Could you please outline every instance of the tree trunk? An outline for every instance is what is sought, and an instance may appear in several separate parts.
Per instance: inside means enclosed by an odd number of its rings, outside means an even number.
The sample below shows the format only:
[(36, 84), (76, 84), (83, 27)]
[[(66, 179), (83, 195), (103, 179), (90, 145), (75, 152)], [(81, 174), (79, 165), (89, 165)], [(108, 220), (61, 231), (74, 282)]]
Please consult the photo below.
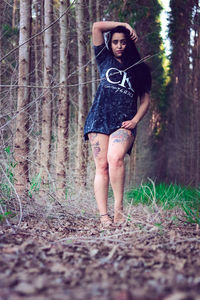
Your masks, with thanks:
[(96, 0), (96, 21), (100, 21), (101, 17), (100, 4), (100, 0)]
[(200, 104), (199, 100), (200, 90), (200, 75), (199, 71), (200, 67), (200, 27), (198, 22), (197, 22), (199, 15), (199, 9), (198, 4), (197, 2), (196, 9), (195, 23), (197, 27), (198, 28), (195, 28), (193, 52), (193, 76), (192, 80), (193, 84), (192, 86), (193, 94), (193, 99), (192, 103), (193, 107), (193, 113), (191, 117), (192, 118), (193, 130), (191, 133), (192, 137), (193, 145), (193, 153), (190, 153), (191, 158), (192, 156), (193, 166), (193, 170), (194, 184), (197, 188), (198, 187), (200, 182), (200, 120), (199, 122), (200, 114)]
[(78, 85), (79, 83), (78, 92), (78, 117), (77, 140), (77, 145), (76, 168), (76, 172), (77, 180), (80, 185), (84, 186), (86, 182), (86, 172), (87, 146), (83, 139), (83, 132), (85, 120), (87, 109), (87, 91), (85, 81), (86, 83), (86, 67), (84, 67), (86, 63), (86, 52), (85, 37), (84, 6), (84, 0), (78, 0), (76, 6), (76, 17), (77, 33), (78, 55)]
[[(41, 106), (41, 89), (38, 87), (42, 85), (41, 76), (43, 69), (43, 50), (42, 52), (43, 46), (42, 35), (38, 35), (40, 36), (35, 37), (33, 41), (34, 45), (34, 66), (35, 86), (36, 84), (35, 92), (35, 96), (36, 100), (35, 105), (35, 138), (36, 136), (35, 145), (36, 152), (35, 154), (36, 164), (34, 170), (35, 168), (35, 174), (39, 172), (40, 159), (41, 141), (40, 129), (41, 131), (41, 118), (40, 114)], [(38, 0), (33, 0), (33, 6), (35, 13), (34, 33), (35, 34), (41, 31), (42, 30), (43, 4), (43, 0), (39, 3)]]
[[(28, 131), (29, 117), (27, 105), (29, 104), (30, 90), (27, 86), (29, 85), (30, 53), (30, 43), (28, 42), (19, 48), (19, 60), (18, 83), (19, 87), (18, 91), (17, 108), (16, 126), (15, 145), (14, 151), (15, 157), (17, 164), (15, 171), (16, 185), (16, 189), (19, 194), (23, 194), (27, 190), (28, 186), (29, 179), (28, 168), (28, 156), (29, 144)], [(31, 0), (20, 0), (20, 25), (19, 44), (21, 44), (25, 41), (30, 37), (30, 31), (31, 9)]]
[(193, 152), (193, 145), (191, 145), (191, 139), (192, 121), (190, 114), (192, 114), (191, 96), (189, 92), (189, 84), (191, 73), (189, 58), (190, 52), (190, 35), (192, 11), (194, 5), (194, 1), (186, 0), (183, 8), (181, 0), (174, 0), (170, 2), (171, 6), (171, 36), (173, 48), (172, 55), (172, 64), (171, 68), (172, 72), (172, 91), (170, 97), (171, 101), (168, 118), (170, 115), (171, 122), (169, 122), (168, 138), (166, 139), (167, 143), (167, 150), (168, 160), (167, 173), (169, 180), (181, 184), (194, 184), (192, 161), (189, 157), (191, 152)]
[[(53, 66), (52, 59), (52, 27), (49, 27), (44, 33), (44, 84), (43, 82), (44, 88), (44, 94), (42, 106), (42, 124), (41, 147), (41, 155), (40, 164), (42, 171), (42, 179), (44, 184), (48, 183), (49, 168), (49, 164), (51, 145), (52, 121), (52, 98), (51, 87), (53, 79), (52, 76), (52, 70)], [(45, 27), (49, 26), (52, 22), (53, 6), (53, 0), (44, 0), (44, 25)]]
[[(91, 81), (92, 79), (91, 86), (91, 102), (92, 102), (95, 96), (96, 92), (96, 70), (95, 57), (94, 53), (92, 37), (92, 33), (90, 33), (91, 38), (90, 40), (91, 58)], [(89, 7), (90, 25), (90, 30), (92, 30), (92, 26), (94, 21), (95, 21), (95, 13), (94, 2), (93, 0), (89, 0)]]
[[(69, 37), (68, 30), (69, 32), (68, 23), (68, 15), (65, 14), (60, 20), (60, 83), (58, 106), (57, 142), (56, 165), (57, 187), (57, 197), (64, 199), (65, 194), (66, 180), (66, 169), (68, 169), (69, 159), (68, 139), (69, 137), (69, 90), (67, 86), (68, 82), (69, 68)], [(70, 4), (69, 0), (65, 1), (60, 1), (60, 14), (61, 16)]]
[[(2, 18), (3, 14), (1, 12), (0, 19), (0, 37), (4, 36), (3, 35), (2, 28), (3, 21)], [(2, 80), (2, 63), (0, 63), (0, 95), (1, 97), (2, 86), (1, 88)], [(3, 57), (2, 48), (2, 38), (0, 38), (0, 58)], [(3, 6), (4, 2), (1, 2), (0, 0), (0, 11), (3, 12)]]
[(12, 28), (15, 28), (16, 26), (16, 16), (17, 4), (18, 0), (14, 0), (13, 3), (12, 18)]

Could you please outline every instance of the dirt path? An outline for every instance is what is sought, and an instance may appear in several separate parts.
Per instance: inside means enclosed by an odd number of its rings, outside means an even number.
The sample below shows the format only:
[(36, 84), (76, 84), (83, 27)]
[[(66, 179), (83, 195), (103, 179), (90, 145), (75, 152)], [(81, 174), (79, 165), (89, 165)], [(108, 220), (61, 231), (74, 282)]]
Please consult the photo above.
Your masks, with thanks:
[(119, 300), (193, 300), (200, 300), (200, 236), (194, 225), (189, 225), (179, 221), (175, 224), (170, 220), (170, 216), (166, 214), (145, 214), (143, 208), (135, 208), (135, 210), (128, 225), (122, 228), (116, 228), (109, 230), (101, 230), (97, 220), (87, 217), (83, 218), (63, 213), (58, 217), (28, 214), (24, 217), (20, 228), (14, 233), (12, 229), (3, 225), (1, 229), (0, 244), (0, 299), (12, 300), (23, 299), (42, 300), (46, 299), (73, 300), (83, 299), (102, 300), (108, 299)]

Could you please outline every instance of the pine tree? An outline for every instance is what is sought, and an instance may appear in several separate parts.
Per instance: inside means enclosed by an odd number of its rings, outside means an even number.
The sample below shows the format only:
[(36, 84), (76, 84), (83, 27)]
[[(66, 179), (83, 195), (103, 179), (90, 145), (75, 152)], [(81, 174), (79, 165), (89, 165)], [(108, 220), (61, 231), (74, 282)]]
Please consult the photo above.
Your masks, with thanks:
[[(44, 33), (44, 79), (43, 77), (44, 85), (44, 94), (42, 106), (42, 124), (41, 147), (41, 151), (40, 164), (42, 171), (43, 184), (47, 184), (49, 177), (50, 157), (51, 144), (52, 130), (52, 96), (51, 87), (53, 80), (52, 72), (53, 68), (52, 47), (52, 27), (49, 27)], [(52, 23), (53, 7), (53, 0), (44, 0), (44, 26), (47, 27)]]
[[(69, 145), (68, 147), (69, 142), (68, 137), (69, 139), (69, 89), (67, 86), (68, 82), (69, 68), (69, 40), (68, 15), (65, 14), (60, 20), (60, 83), (58, 106), (57, 144), (56, 161), (57, 188), (57, 198), (63, 198), (65, 193), (66, 179), (66, 171), (69, 164)], [(69, 1), (60, 1), (60, 15), (62, 15), (69, 5)]]
[(170, 102), (168, 115), (169, 123), (168, 133), (166, 137), (167, 145), (166, 150), (168, 158), (167, 169), (167, 176), (170, 181), (176, 181), (177, 183), (186, 184), (193, 183), (191, 182), (192, 168), (191, 161), (188, 156), (193, 147), (190, 135), (191, 131), (190, 120), (192, 116), (191, 113), (191, 102), (192, 92), (190, 88), (191, 82), (191, 73), (189, 57), (190, 57), (190, 32), (191, 28), (192, 12), (195, 1), (185, 0), (183, 6), (183, 1), (179, 0), (171, 0), (170, 3), (171, 11), (170, 15), (169, 34), (172, 46), (171, 65), (171, 79)]
[(85, 0), (79, 0), (76, 4), (76, 16), (77, 32), (78, 54), (78, 85), (79, 83), (78, 90), (78, 120), (77, 139), (77, 143), (76, 166), (76, 173), (77, 179), (80, 185), (85, 185), (86, 179), (86, 170), (87, 150), (87, 146), (83, 139), (83, 132), (85, 120), (87, 109), (87, 90), (85, 82), (86, 82), (86, 70), (85, 66), (86, 62), (86, 50), (87, 50), (85, 42), (85, 29), (84, 14), (84, 10)]
[[(17, 110), (16, 123), (15, 146), (14, 152), (15, 156), (15, 159), (17, 163), (15, 171), (16, 185), (16, 189), (19, 194), (22, 194), (27, 191), (29, 182), (28, 163), (29, 139), (28, 137), (29, 121), (28, 107), (30, 95), (29, 83), (30, 65), (30, 46), (29, 41), (19, 48), (19, 60), (18, 83), (19, 87), (18, 89)], [(19, 45), (27, 41), (30, 36), (31, 5), (31, 0), (21, 0), (20, 3), (20, 28)]]

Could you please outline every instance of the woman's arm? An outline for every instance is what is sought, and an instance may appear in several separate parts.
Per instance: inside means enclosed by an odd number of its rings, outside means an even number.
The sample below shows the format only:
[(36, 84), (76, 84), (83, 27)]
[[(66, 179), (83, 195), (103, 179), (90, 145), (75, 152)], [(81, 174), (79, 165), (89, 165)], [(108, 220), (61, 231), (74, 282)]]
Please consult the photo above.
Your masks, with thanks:
[(127, 28), (130, 32), (130, 36), (133, 40), (137, 41), (137, 35), (134, 29), (127, 23), (110, 21), (101, 21), (99, 22), (95, 22), (93, 25), (92, 32), (93, 44), (96, 46), (103, 44), (104, 40), (103, 33), (111, 30), (118, 26), (123, 26)]
[(144, 116), (147, 112), (149, 107), (150, 101), (150, 95), (147, 93), (146, 93), (141, 97), (140, 104), (139, 108), (136, 114), (132, 120), (125, 121), (123, 122), (121, 127), (127, 129), (131, 129), (135, 128), (139, 121), (140, 122)]

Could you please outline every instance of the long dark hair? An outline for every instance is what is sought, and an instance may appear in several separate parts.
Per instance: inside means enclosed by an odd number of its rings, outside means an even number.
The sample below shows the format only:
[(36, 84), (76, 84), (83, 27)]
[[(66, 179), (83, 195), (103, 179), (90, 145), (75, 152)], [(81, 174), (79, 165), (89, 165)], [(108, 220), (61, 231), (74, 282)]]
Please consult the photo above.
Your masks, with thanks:
[(131, 75), (132, 79), (132, 85), (137, 89), (139, 96), (142, 96), (145, 92), (149, 92), (151, 88), (151, 75), (150, 68), (144, 63), (143, 62), (133, 66), (136, 63), (141, 60), (141, 57), (135, 45), (135, 43), (130, 37), (130, 31), (126, 28), (123, 26), (118, 26), (113, 29), (110, 32), (108, 43), (108, 47), (113, 55), (111, 45), (112, 37), (114, 33), (122, 33), (125, 35), (126, 41), (126, 47), (122, 57), (122, 61), (126, 70), (127, 67)]

